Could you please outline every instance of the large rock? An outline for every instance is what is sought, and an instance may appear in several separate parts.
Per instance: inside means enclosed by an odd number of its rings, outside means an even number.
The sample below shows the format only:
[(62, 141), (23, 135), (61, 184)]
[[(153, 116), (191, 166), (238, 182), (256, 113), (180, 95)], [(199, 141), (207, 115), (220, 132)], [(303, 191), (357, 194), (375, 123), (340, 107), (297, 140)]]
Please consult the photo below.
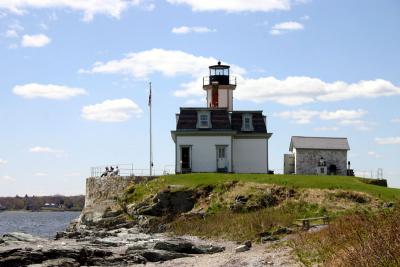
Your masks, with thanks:
[(134, 255), (142, 257), (148, 261), (151, 262), (156, 262), (172, 260), (174, 259), (186, 257), (192, 257), (192, 256), (188, 254), (175, 252), (163, 250), (150, 249), (148, 250), (141, 250), (133, 252), (135, 254)]
[(4, 234), (2, 238), (3, 242), (11, 241), (30, 242), (36, 242), (45, 241), (45, 239), (28, 234), (17, 232), (14, 232), (10, 233)]
[(155, 249), (170, 251), (183, 253), (196, 254), (211, 254), (220, 252), (224, 251), (224, 247), (215, 246), (211, 245), (198, 245), (194, 244), (191, 242), (180, 239), (176, 239), (174, 240), (169, 240), (161, 241), (157, 242), (154, 246)]
[(67, 258), (58, 258), (60, 259), (55, 259), (47, 260), (39, 264), (33, 264), (27, 266), (29, 267), (79, 267), (80, 265), (75, 259)]
[(154, 197), (150, 205), (137, 205), (135, 209), (131, 211), (134, 214), (154, 216), (171, 215), (183, 213), (192, 210), (194, 206), (196, 201), (195, 196), (195, 192), (191, 190), (177, 191), (173, 191), (165, 190), (167, 191), (160, 192)]

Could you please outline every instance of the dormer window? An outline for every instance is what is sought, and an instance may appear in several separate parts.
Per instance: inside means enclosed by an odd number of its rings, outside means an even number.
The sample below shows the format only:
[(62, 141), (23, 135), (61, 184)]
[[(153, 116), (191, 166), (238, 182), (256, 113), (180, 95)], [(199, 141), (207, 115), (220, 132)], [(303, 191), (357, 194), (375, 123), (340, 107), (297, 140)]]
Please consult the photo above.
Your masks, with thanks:
[(208, 111), (199, 111), (198, 114), (198, 119), (197, 128), (209, 128), (211, 127), (210, 116), (210, 112)]
[(253, 131), (252, 116), (252, 114), (243, 114), (242, 121), (242, 131)]

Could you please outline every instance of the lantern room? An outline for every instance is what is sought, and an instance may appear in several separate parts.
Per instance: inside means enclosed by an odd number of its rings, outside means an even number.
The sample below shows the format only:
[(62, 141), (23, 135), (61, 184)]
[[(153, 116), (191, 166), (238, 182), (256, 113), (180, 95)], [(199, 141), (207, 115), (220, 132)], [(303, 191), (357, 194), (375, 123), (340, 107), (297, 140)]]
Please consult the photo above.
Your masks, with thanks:
[(203, 88), (207, 93), (207, 107), (212, 108), (228, 108), (229, 112), (233, 110), (233, 91), (236, 87), (236, 77), (230, 76), (230, 65), (222, 65), (220, 61), (216, 65), (209, 66), (209, 76), (203, 77)]

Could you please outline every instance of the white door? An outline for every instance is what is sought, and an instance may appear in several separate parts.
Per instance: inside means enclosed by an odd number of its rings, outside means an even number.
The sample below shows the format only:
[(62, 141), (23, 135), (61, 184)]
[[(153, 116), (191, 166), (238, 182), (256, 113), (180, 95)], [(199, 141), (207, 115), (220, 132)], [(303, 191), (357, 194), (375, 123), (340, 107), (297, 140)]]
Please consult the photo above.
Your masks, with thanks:
[(219, 169), (223, 169), (227, 168), (226, 150), (226, 146), (217, 146), (217, 168)]

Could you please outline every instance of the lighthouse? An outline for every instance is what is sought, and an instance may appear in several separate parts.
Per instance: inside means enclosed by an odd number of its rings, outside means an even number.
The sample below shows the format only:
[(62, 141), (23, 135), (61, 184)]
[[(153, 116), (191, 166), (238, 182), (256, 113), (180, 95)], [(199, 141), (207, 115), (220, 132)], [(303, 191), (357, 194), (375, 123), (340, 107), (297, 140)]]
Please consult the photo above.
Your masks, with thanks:
[(233, 90), (235, 90), (237, 83), (235, 76), (230, 76), (230, 66), (226, 65), (222, 65), (220, 61), (215, 65), (209, 66), (209, 76), (203, 77), (203, 88), (207, 94), (207, 107), (212, 108), (227, 108), (229, 112), (233, 110)]
[(230, 76), (230, 66), (219, 63), (209, 66), (209, 76), (203, 77), (203, 88), (206, 92), (207, 98), (207, 107), (181, 107), (180, 112), (176, 114), (176, 129), (171, 131), (171, 136), (175, 144), (175, 173), (208, 172), (251, 173), (268, 173), (268, 140), (273, 134), (267, 131), (267, 119), (262, 110), (234, 110), (233, 105), (233, 93), (237, 86), (236, 76)]

